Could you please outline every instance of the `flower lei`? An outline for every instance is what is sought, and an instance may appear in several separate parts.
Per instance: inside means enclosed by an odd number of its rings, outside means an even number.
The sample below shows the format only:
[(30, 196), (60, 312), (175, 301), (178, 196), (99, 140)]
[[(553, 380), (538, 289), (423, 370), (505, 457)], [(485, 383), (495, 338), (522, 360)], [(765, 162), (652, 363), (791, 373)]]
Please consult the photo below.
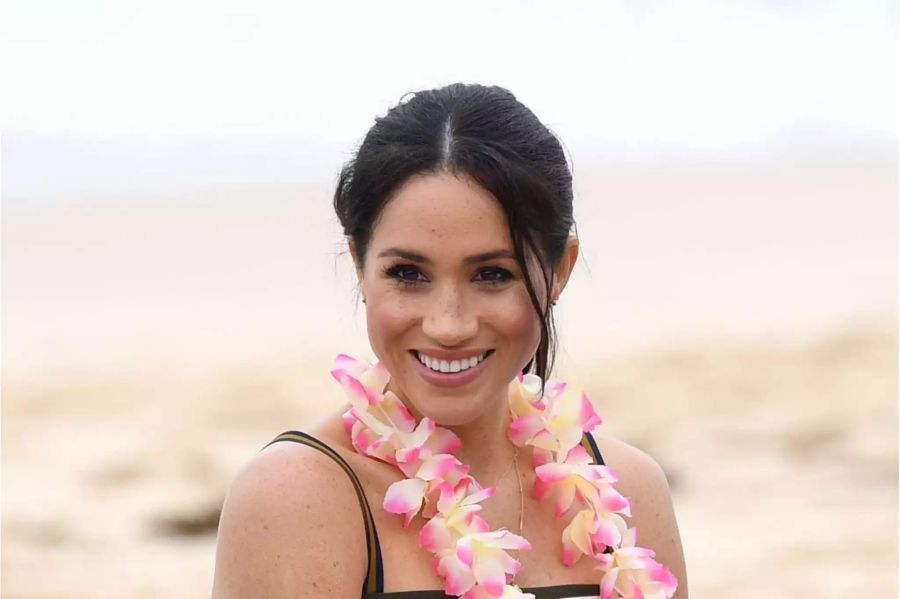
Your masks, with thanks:
[[(434, 554), (433, 568), (444, 580), (444, 593), (464, 599), (535, 599), (510, 583), (522, 565), (506, 551), (531, 549), (528, 540), (505, 529), (491, 530), (487, 522), (478, 515), (480, 503), (494, 494), (494, 487), (483, 487), (468, 473), (470, 468), (451, 455), (462, 443), (452, 431), (439, 427), (427, 417), (418, 422), (392, 391), (383, 392), (391, 376), (381, 363), (370, 364), (342, 354), (337, 356), (332, 374), (344, 388), (352, 406), (342, 417), (355, 451), (396, 466), (408, 477), (389, 486), (382, 505), (388, 512), (403, 515), (405, 528), (419, 512), (427, 520), (419, 535), (420, 545)], [(597, 561), (596, 569), (604, 572), (600, 585), (601, 599), (671, 599), (678, 582), (667, 568), (654, 560), (654, 551), (636, 546), (636, 529), (628, 527), (622, 516), (631, 516), (629, 500), (618, 493), (611, 484), (618, 481), (614, 468), (594, 464), (580, 443), (583, 433), (591, 431), (602, 422), (586, 395), (559, 381), (549, 380), (542, 395), (540, 377), (520, 374), (509, 386), (509, 401), (513, 418), (507, 434), (516, 447), (532, 446), (536, 477), (531, 494), (538, 499), (555, 489), (555, 515), (562, 518), (576, 502), (579, 508), (562, 534), (562, 562), (569, 567), (586, 554)]]

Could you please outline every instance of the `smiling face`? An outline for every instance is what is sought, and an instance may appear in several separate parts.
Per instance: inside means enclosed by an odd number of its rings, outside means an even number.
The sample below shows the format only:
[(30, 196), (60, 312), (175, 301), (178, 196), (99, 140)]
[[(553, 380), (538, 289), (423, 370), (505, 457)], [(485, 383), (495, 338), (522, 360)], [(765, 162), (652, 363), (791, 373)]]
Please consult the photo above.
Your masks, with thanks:
[[(540, 322), (528, 296), (522, 272), (515, 259), (505, 214), (495, 197), (468, 177), (443, 173), (411, 176), (393, 195), (376, 219), (365, 255), (365, 264), (356, 264), (366, 305), (368, 335), (374, 353), (392, 375), (390, 387), (413, 412), (447, 426), (466, 424), (505, 405), (508, 384), (532, 358), (540, 340)], [(555, 296), (564, 284), (571, 264), (566, 260), (566, 267), (553, 291)], [(541, 303), (545, 302), (539, 277), (532, 276)]]

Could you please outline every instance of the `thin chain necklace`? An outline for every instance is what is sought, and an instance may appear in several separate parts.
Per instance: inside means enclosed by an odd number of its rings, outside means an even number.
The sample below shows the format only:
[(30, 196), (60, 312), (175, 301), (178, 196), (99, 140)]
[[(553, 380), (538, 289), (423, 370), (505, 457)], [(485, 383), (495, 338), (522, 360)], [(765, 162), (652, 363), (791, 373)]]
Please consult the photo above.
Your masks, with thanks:
[[(518, 458), (518, 447), (516, 447), (516, 455), (514, 459), (519, 495), (519, 511), (518, 536), (524, 536), (524, 497), (522, 479)], [(516, 573), (512, 574), (512, 581), (514, 581), (518, 573), (517, 571)]]
[[(515, 468), (518, 491), (519, 499), (519, 510), (518, 535), (523, 537), (524, 523), (524, 496), (522, 478), (518, 456), (519, 447), (514, 445), (514, 453), (512, 462), (502, 474), (498, 477), (493, 486), (498, 487), (500, 483), (504, 480), (511, 470)], [(511, 581), (514, 581), (518, 573), (511, 575)]]
[(519, 536), (523, 536), (524, 522), (524, 498), (522, 477), (519, 465), (518, 454), (518, 446), (515, 449), (514, 461), (520, 501), (519, 510), (519, 517), (518, 532)]
[(518, 534), (522, 537), (524, 525), (524, 497), (522, 477), (518, 457), (519, 448), (514, 445), (514, 452), (513, 459), (510, 464), (502, 474), (498, 477), (493, 486), (498, 487), (501, 482), (505, 480), (506, 476), (515, 468), (517, 483), (519, 498), (519, 513)]
[(518, 456), (518, 447), (514, 446), (513, 445), (514, 451), (513, 459), (512, 459), (507, 467), (500, 476), (496, 479), (495, 483), (490, 486), (498, 486), (501, 482), (505, 480), (506, 476), (511, 472), (514, 466), (517, 466)]

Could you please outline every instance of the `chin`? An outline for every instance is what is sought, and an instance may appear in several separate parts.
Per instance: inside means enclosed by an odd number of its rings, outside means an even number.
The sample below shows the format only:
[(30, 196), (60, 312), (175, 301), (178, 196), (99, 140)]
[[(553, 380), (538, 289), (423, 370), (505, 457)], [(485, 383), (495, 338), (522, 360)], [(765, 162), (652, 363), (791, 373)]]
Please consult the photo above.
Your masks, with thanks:
[[(404, 394), (405, 402), (419, 417), (428, 417), (438, 425), (447, 427), (462, 426), (475, 421), (491, 410), (491, 397), (495, 400), (501, 393), (499, 389), (494, 393), (485, 388), (467, 391), (461, 390), (435, 389), (418, 379), (414, 373), (411, 379), (397, 380), (400, 385), (406, 384), (400, 388)], [(502, 394), (505, 401), (507, 395), (505, 389)]]
[(484, 405), (453, 405), (448, 402), (440, 405), (436, 405), (432, 402), (424, 402), (426, 405), (420, 405), (422, 402), (412, 402), (418, 412), (434, 421), (437, 425), (445, 427), (454, 427), (463, 426), (477, 420), (485, 414)]

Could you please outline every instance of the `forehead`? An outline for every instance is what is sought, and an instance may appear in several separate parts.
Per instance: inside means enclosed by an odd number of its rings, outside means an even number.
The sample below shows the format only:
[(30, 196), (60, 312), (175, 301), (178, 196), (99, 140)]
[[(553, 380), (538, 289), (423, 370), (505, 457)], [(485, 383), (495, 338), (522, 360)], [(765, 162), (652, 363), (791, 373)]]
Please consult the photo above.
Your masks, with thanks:
[(375, 223), (370, 240), (371, 248), (400, 247), (420, 250), (439, 249), (443, 254), (474, 253), (486, 249), (512, 248), (506, 217), (496, 198), (468, 176), (443, 173), (416, 175), (406, 181), (386, 204)]

